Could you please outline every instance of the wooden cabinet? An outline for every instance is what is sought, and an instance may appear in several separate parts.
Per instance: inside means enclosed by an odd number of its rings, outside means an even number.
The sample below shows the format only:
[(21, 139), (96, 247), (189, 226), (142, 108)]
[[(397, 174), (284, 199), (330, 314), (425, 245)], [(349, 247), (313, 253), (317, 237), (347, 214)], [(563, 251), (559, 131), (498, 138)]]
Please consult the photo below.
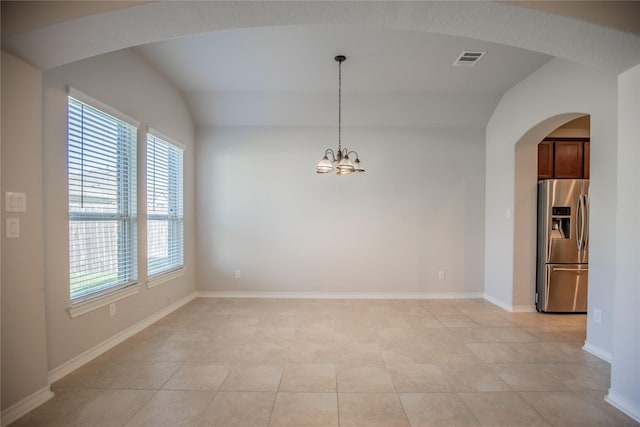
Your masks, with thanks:
[(584, 142), (583, 151), (583, 176), (585, 179), (589, 179), (590, 175), (590, 143), (591, 142), (588, 141)]
[(584, 166), (583, 153), (583, 141), (556, 141), (554, 144), (554, 178), (562, 179), (569, 178), (583, 178), (583, 164)]
[(589, 141), (574, 139), (568, 139), (564, 140), (556, 139), (551, 140), (544, 140), (538, 146), (538, 179), (576, 179), (589, 178)]
[(538, 144), (538, 180), (547, 179), (552, 179), (554, 175), (553, 176), (554, 156), (554, 147), (553, 142), (549, 141), (544, 141)]

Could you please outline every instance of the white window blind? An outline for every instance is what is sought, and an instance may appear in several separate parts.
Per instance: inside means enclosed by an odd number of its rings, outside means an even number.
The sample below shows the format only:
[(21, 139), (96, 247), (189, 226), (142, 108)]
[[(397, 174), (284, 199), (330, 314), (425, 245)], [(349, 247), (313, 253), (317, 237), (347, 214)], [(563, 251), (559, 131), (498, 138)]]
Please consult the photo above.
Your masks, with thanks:
[(156, 276), (183, 267), (184, 263), (183, 224), (184, 220), (183, 209), (183, 149), (153, 134), (149, 133), (147, 137), (147, 260), (148, 276)]
[(136, 153), (137, 127), (69, 96), (68, 109), (68, 154), (69, 210), (70, 278), (70, 294), (72, 303), (95, 297), (123, 288), (135, 282), (137, 276), (136, 245)]

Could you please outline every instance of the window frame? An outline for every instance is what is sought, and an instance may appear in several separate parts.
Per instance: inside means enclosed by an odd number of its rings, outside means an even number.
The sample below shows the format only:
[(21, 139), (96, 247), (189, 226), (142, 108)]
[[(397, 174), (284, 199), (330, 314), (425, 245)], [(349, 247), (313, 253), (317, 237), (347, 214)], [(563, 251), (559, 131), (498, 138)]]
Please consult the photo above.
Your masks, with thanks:
[[(137, 293), (139, 289), (138, 280), (138, 233), (137, 202), (138, 174), (137, 155), (140, 123), (107, 105), (73, 88), (68, 87), (66, 100), (67, 114), (67, 198), (68, 213), (69, 275), (69, 302), (68, 311), (72, 318)], [(115, 213), (109, 211), (97, 212), (73, 212), (71, 204), (72, 188), (71, 150), (74, 145), (70, 130), (72, 126), (70, 111), (73, 101), (108, 116), (130, 127), (133, 136), (126, 139), (127, 148), (123, 146), (124, 140), (116, 143), (116, 164), (112, 165), (117, 172), (119, 184), (117, 190), (118, 208)], [(72, 247), (71, 224), (75, 221), (95, 221), (104, 220), (117, 221), (118, 282), (74, 295), (71, 288), (72, 265)], [(122, 258), (127, 260), (127, 273), (123, 272), (120, 266)], [(80, 145), (84, 145), (85, 135), (82, 133)], [(85, 171), (83, 164), (79, 170)]]
[[(146, 162), (145, 167), (146, 216), (147, 244), (146, 262), (147, 272), (147, 286), (151, 288), (183, 275), (185, 263), (184, 220), (184, 157), (186, 146), (172, 138), (152, 128), (148, 128), (145, 143)], [(174, 206), (175, 216), (168, 214), (150, 214), (150, 190), (149, 186), (151, 173), (150, 150), (151, 144), (157, 143), (167, 145), (167, 150), (174, 150), (179, 156), (177, 170), (171, 167), (171, 158), (167, 158), (167, 175), (169, 192), (174, 188), (178, 193), (173, 195), (170, 193), (167, 197), (169, 208), (172, 208), (171, 203), (175, 201), (176, 205)], [(179, 247), (178, 263), (172, 263), (161, 269), (150, 272), (149, 257), (151, 248), (149, 243), (151, 234), (149, 225), (153, 221), (167, 221), (167, 248), (168, 252), (174, 247)], [(178, 244), (172, 244), (171, 235), (178, 240)], [(178, 175), (170, 173), (176, 171)]]

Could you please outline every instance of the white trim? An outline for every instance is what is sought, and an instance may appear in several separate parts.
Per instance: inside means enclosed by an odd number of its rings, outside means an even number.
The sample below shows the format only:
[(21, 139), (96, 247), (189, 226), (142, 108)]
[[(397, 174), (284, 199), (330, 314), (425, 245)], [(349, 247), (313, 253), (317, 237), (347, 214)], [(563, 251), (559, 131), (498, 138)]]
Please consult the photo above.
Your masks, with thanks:
[(134, 119), (118, 110), (94, 98), (70, 86), (67, 86), (67, 92), (69, 96), (102, 111), (103, 112), (109, 115), (126, 122), (136, 128), (140, 128), (141, 122), (135, 119)]
[(184, 276), (184, 266), (179, 268), (165, 273), (161, 273), (157, 275), (150, 277), (147, 282), (146, 286), (150, 289), (157, 286), (172, 280), (176, 278)]
[(147, 327), (196, 298), (196, 293), (194, 292), (180, 299), (168, 306), (113, 336), (57, 367), (49, 371), (48, 378), (50, 384), (51, 384), (84, 365)]
[(49, 400), (55, 396), (48, 385), (47, 386), (26, 397), (8, 408), (2, 411), (1, 416), (1, 423), (2, 427), (7, 426)]
[(620, 394), (609, 389), (609, 393), (605, 396), (604, 400), (627, 415), (635, 420), (635, 421), (640, 422), (640, 405), (637, 403), (625, 397)]
[(466, 298), (480, 299), (484, 296), (481, 292), (444, 293), (389, 293), (345, 292), (277, 292), (239, 291), (199, 291), (196, 296), (204, 298), (268, 298), (291, 299), (468, 299)]
[(168, 143), (177, 147), (184, 151), (186, 151), (186, 145), (173, 138), (166, 135), (162, 133), (151, 127), (147, 127), (146, 129), (146, 133), (154, 136)]
[(536, 312), (536, 308), (535, 305), (510, 305), (503, 302), (485, 293), (484, 292), (483, 298), (489, 302), (509, 312), (516, 313)]
[(513, 308), (512, 306), (501, 301), (496, 298), (493, 297), (486, 293), (484, 293), (483, 298), (489, 302), (507, 311), (512, 312), (513, 312)]
[(66, 308), (71, 318), (75, 318), (82, 315), (93, 311), (115, 302), (129, 297), (139, 293), (140, 285), (136, 283), (136, 285), (127, 287), (117, 291), (112, 292), (100, 297), (77, 303), (73, 303)]
[(583, 350), (588, 352), (597, 357), (611, 364), (612, 362), (612, 355), (611, 353), (600, 348), (592, 345), (592, 344), (585, 342), (584, 346), (582, 348)]

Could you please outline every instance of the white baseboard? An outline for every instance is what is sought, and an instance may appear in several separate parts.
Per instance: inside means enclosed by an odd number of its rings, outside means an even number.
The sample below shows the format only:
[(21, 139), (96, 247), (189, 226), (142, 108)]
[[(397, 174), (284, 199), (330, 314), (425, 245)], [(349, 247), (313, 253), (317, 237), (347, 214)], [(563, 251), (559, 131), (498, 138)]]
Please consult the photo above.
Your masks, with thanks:
[(1, 423), (2, 427), (9, 425), (23, 416), (32, 410), (43, 404), (53, 397), (54, 397), (54, 393), (51, 391), (49, 386), (47, 386), (30, 395), (1, 412)]
[(536, 310), (535, 305), (514, 305), (508, 304), (490, 295), (485, 293), (483, 296), (484, 299), (501, 308), (509, 312), (519, 313), (526, 312), (535, 312)]
[(610, 389), (608, 395), (603, 399), (607, 402), (627, 415), (636, 421), (640, 423), (640, 406), (638, 403), (631, 400), (615, 392)]
[(84, 365), (152, 324), (196, 298), (195, 292), (178, 300), (172, 304), (162, 309), (148, 317), (124, 330), (57, 367), (49, 371), (48, 378), (50, 384), (62, 378), (68, 374)]
[(611, 364), (612, 362), (612, 355), (611, 353), (600, 348), (592, 345), (589, 343), (585, 342), (584, 346), (582, 348), (583, 350), (588, 352)]
[(264, 292), (248, 291), (244, 292), (222, 291), (201, 291), (197, 293), (197, 297), (208, 298), (266, 298), (289, 299), (476, 299), (483, 298), (483, 294), (479, 292), (439, 293), (379, 293), (357, 292)]
[(483, 293), (483, 298), (489, 302), (507, 311), (511, 312), (513, 310), (512, 309), (511, 305), (507, 304), (496, 298), (486, 293)]

